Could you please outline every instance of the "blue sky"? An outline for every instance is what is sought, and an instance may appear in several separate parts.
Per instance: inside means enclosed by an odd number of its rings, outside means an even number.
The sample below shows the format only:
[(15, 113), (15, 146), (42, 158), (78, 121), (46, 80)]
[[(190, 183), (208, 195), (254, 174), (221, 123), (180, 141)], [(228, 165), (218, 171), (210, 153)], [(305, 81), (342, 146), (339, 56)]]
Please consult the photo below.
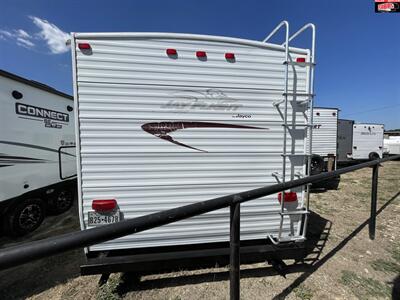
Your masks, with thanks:
[[(337, 107), (341, 109), (340, 116), (362, 122), (373, 122), (384, 123), (387, 129), (400, 128), (400, 100), (399, 67), (400, 39), (397, 32), (400, 27), (400, 14), (375, 14), (373, 0), (358, 0), (338, 1), (318, 0), (242, 1), (207, 0), (197, 1), (182, 0), (160, 1), (151, 0), (143, 1), (89, 1), (2, 0), (2, 8), (0, 12), (0, 68), (47, 84), (67, 93), (72, 93), (71, 59), (69, 50), (62, 44), (67, 32), (78, 32), (132, 31), (183, 32), (240, 37), (258, 40), (262, 40), (276, 24), (285, 19), (289, 21), (294, 30), (309, 22), (315, 23), (317, 30), (316, 78), (315, 85), (317, 106)], [(308, 40), (299, 40), (300, 47)]]

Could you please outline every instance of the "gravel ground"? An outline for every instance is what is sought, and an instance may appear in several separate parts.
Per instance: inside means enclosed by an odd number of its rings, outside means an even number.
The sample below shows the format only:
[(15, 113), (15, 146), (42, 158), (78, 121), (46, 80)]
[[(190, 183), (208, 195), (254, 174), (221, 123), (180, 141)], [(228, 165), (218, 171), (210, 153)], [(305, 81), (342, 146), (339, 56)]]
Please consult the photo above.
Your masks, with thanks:
[[(371, 169), (365, 169), (343, 175), (338, 190), (311, 194), (311, 209), (320, 220), (324, 220), (326, 239), (319, 244), (321, 250), (311, 255), (305, 264), (295, 265), (289, 260), (286, 279), (279, 275), (267, 264), (242, 265), (241, 294), (242, 299), (393, 299), (400, 299), (400, 291), (394, 292), (394, 285), (400, 286), (400, 161), (385, 163), (379, 171), (378, 210), (376, 239), (372, 242), (368, 236), (368, 226), (371, 179)], [(85, 260), (81, 249), (45, 259), (0, 272), (0, 299), (121, 299), (229, 299), (228, 268), (219, 268), (177, 272), (166, 274), (140, 277), (140, 282), (126, 274), (113, 274), (106, 285), (99, 288), (97, 284), (99, 276), (79, 277), (79, 265)], [(28, 240), (34, 240), (79, 229), (76, 208), (71, 212), (48, 218), (38, 231), (24, 239), (12, 240), (5, 237), (0, 239), (0, 246), (7, 247)]]

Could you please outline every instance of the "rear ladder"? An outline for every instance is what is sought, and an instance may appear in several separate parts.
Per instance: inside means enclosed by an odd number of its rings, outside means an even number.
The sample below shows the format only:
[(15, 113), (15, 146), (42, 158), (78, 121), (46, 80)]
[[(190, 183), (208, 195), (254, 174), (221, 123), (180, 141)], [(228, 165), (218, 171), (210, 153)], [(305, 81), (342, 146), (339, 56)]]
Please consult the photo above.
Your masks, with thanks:
[[(282, 114), (283, 122), (282, 126), (284, 127), (282, 174), (274, 173), (272, 174), (279, 182), (286, 183), (286, 176), (287, 158), (292, 158), (298, 156), (303, 158), (306, 165), (305, 174), (291, 174), (291, 181), (296, 177), (310, 176), (311, 166), (312, 144), (313, 114), (314, 86), (315, 48), (315, 26), (310, 23), (304, 26), (291, 36), (289, 38), (289, 23), (283, 20), (262, 42), (267, 42), (280, 28), (285, 27), (285, 42), (281, 45), (285, 47), (285, 59), (284, 63), (285, 67), (283, 99), (273, 103), (280, 111), (280, 105), (284, 104), (284, 110)], [(280, 204), (280, 219), (278, 236), (268, 235), (268, 238), (276, 245), (283, 243), (294, 242), (303, 242), (306, 238), (306, 233), (309, 210), (310, 185), (307, 185), (305, 192), (305, 201), (302, 201), (301, 205), (294, 210), (288, 211), (285, 207), (285, 191), (282, 190)], [(289, 43), (307, 29), (311, 29), (312, 39), (311, 51), (309, 57), (309, 62), (295, 62), (290, 59), (289, 54)], [(288, 86), (289, 66), (293, 66), (293, 72), (295, 72), (294, 66), (300, 66), (309, 68), (307, 74), (307, 92), (303, 93), (297, 92), (293, 87), (293, 92), (289, 92)], [(288, 131), (297, 129), (295, 128), (299, 127), (304, 130), (307, 137), (307, 143), (305, 152), (301, 154), (295, 153), (293, 147), (288, 154), (287, 145), (287, 135)], [(296, 105), (305, 105), (307, 124), (288, 123), (288, 102), (291, 101)], [(285, 216), (290, 217), (290, 232), (289, 236), (282, 236), (283, 226)], [(298, 221), (299, 216), (303, 218), (295, 233), (293, 224), (295, 219)], [(292, 134), (292, 145), (295, 142)]]

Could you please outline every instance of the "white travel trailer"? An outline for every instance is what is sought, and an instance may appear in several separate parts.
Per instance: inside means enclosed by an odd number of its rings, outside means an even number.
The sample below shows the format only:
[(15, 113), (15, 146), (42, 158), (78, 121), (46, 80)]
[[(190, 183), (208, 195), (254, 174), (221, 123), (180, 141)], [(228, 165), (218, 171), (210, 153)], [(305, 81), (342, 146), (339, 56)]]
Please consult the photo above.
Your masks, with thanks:
[[(313, 114), (313, 123), (314, 125), (312, 133), (312, 148), (311, 169), (311, 174), (315, 175), (324, 172), (329, 172), (335, 170), (337, 165), (337, 140), (338, 118), (339, 109), (333, 108), (314, 107)], [(311, 186), (315, 188), (336, 189), (340, 181), (340, 177), (315, 183)]]
[(384, 154), (391, 155), (396, 155), (400, 154), (400, 136), (390, 136), (384, 138)]
[(382, 158), (383, 154), (383, 147), (384, 125), (380, 124), (357, 123), (353, 125), (352, 151), (349, 157), (354, 160), (358, 160), (375, 159)]
[[(176, 207), (308, 175), (306, 159), (310, 153), (305, 141), (312, 128), (311, 123), (314, 57), (313, 50), (289, 47), (289, 38), (283, 46), (267, 42), (276, 30), (263, 41), (257, 41), (217, 36), (164, 33), (72, 33), (72, 50), (78, 161), (79, 212), (82, 230), (124, 219), (133, 218)], [(132, 250), (136, 253), (163, 252), (168, 247), (185, 246), (205, 249), (211, 245), (229, 242), (229, 209), (221, 210), (88, 247), (86, 251), (88, 258), (94, 257), (104, 265), (107, 258), (99, 253), (106, 251), (111, 256), (119, 250)], [(278, 195), (269, 196), (244, 204), (241, 209), (241, 241), (269, 241), (276, 244), (284, 242), (304, 242), (306, 233), (307, 197), (303, 187), (284, 194), (286, 200), (278, 201)], [(314, 26), (310, 24), (302, 29), (311, 28), (314, 36)]]
[(34, 230), (41, 224), (46, 212), (59, 213), (67, 210), (72, 205), (76, 186), (76, 172), (74, 124), (73, 106), (72, 97), (40, 83), (23, 78), (5, 71), (0, 70), (0, 118), (1, 122), (0, 141), (0, 212), (3, 222), (2, 227), (5, 234), (21, 235)]
[(336, 168), (337, 146), (338, 111), (340, 111), (336, 108), (330, 108), (314, 107), (314, 118), (313, 123), (314, 123), (312, 143), (313, 162), (315, 160), (314, 168), (318, 167), (318, 171), (331, 171)]

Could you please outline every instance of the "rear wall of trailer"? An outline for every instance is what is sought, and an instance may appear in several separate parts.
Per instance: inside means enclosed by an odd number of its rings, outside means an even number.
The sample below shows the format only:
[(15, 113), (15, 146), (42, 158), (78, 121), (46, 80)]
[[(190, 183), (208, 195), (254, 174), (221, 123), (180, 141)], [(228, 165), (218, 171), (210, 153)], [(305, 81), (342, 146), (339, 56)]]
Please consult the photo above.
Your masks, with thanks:
[(361, 123), (353, 125), (353, 140), (352, 159), (369, 159), (369, 155), (372, 153), (377, 153), (381, 158), (383, 155), (383, 144), (384, 126), (381, 124), (364, 124)]
[[(276, 183), (273, 171), (282, 174), (283, 127), (282, 106), (278, 107), (273, 103), (281, 100), (284, 86), (284, 48), (259, 42), (227, 38), (189, 35), (157, 34), (150, 35), (128, 34), (118, 36), (78, 34), (75, 43), (90, 43), (91, 51), (82, 51), (74, 46), (75, 82), (79, 119), (78, 126), (80, 158), (80, 209), (82, 230), (88, 228), (88, 214), (94, 199), (116, 199), (125, 218), (132, 218), (236, 192)], [(93, 246), (89, 250), (102, 250), (190, 244), (227, 241), (229, 237), (229, 209), (214, 212)], [(277, 234), (280, 220), (279, 210), (280, 206), (276, 194), (244, 204), (241, 209), (241, 236), (243, 240), (266, 238), (267, 234)], [(308, 93), (307, 66), (292, 66), (289, 77), (289, 92), (296, 86), (298, 93)], [(305, 150), (305, 134), (304, 125), (288, 134), (288, 149), (293, 148), (296, 153), (303, 154)], [(287, 157), (287, 180), (305, 171), (304, 159), (297, 160)], [(289, 108), (289, 120), (299, 124), (306, 124), (304, 106), (295, 104)], [(291, 51), (292, 59), (309, 56), (307, 50)], [(290, 226), (288, 216), (284, 222), (284, 232), (288, 234)], [(168, 56), (166, 49), (176, 49), (177, 55)], [(225, 53), (234, 53), (235, 60), (225, 59)], [(206, 51), (206, 57), (196, 57), (196, 51)], [(299, 189), (299, 203), (303, 194)], [(295, 81), (293, 69), (298, 77)]]
[(315, 107), (314, 110), (313, 123), (314, 123), (312, 143), (312, 153), (324, 157), (331, 155), (336, 157), (337, 153), (337, 136), (338, 108), (323, 108)]

